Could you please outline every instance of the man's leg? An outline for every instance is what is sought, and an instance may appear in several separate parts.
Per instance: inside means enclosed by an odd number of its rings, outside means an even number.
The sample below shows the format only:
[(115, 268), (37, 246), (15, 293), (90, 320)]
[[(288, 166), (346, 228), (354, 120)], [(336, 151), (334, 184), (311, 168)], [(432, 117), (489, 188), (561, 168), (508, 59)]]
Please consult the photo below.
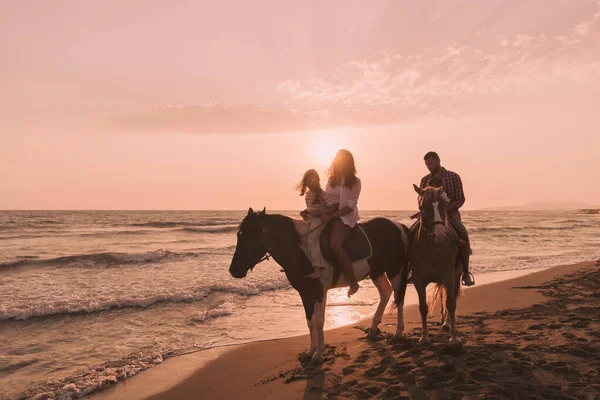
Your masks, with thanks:
[(474, 280), (471, 277), (469, 270), (469, 262), (471, 253), (471, 249), (468, 235), (468, 231), (462, 222), (458, 221), (454, 221), (453, 225), (458, 235), (459, 239), (463, 241), (459, 246), (460, 255), (462, 259), (463, 269), (462, 279), (465, 286), (471, 286), (475, 284)]

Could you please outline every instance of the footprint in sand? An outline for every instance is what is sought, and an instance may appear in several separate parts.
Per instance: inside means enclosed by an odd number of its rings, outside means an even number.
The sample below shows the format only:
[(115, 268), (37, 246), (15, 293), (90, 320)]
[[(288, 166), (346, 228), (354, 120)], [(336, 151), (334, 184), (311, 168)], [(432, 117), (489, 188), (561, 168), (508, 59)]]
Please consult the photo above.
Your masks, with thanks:
[(378, 365), (380, 366), (373, 367), (365, 371), (365, 376), (369, 377), (373, 377), (378, 376), (382, 374), (386, 371), (388, 367), (385, 365)]
[(363, 364), (364, 363), (370, 358), (369, 355), (370, 354), (362, 354), (357, 357), (356, 356), (355, 362), (359, 364)]

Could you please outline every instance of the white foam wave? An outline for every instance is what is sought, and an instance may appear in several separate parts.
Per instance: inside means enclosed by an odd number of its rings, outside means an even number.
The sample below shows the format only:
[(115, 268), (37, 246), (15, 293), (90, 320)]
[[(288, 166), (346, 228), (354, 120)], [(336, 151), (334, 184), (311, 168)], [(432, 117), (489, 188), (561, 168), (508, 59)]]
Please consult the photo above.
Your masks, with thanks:
[(203, 323), (209, 320), (223, 316), (231, 315), (234, 310), (234, 305), (232, 301), (227, 301), (214, 308), (201, 312), (193, 318), (194, 321)]
[(63, 314), (92, 313), (124, 308), (147, 308), (159, 303), (176, 302), (187, 302), (200, 301), (212, 293), (221, 292), (244, 296), (253, 296), (268, 291), (288, 288), (291, 284), (285, 279), (276, 279), (250, 283), (239, 281), (230, 283), (216, 284), (201, 287), (185, 289), (174, 292), (168, 288), (156, 289), (162, 291), (148, 292), (130, 292), (132, 291), (105, 294), (99, 293), (92, 297), (87, 294), (81, 294), (77, 298), (72, 293), (70, 297), (53, 297), (44, 299), (44, 302), (24, 302), (0, 307), (0, 320), (14, 319), (19, 320), (26, 320), (32, 318)]
[(35, 385), (15, 398), (19, 400), (24, 399), (34, 399), (38, 400), (47, 399), (68, 399), (82, 397), (135, 375), (145, 370), (163, 362), (163, 359), (169, 354), (163, 353), (145, 354), (137, 352), (127, 356), (117, 361), (111, 361), (95, 367), (83, 370), (66, 378), (58, 380), (51, 380)]

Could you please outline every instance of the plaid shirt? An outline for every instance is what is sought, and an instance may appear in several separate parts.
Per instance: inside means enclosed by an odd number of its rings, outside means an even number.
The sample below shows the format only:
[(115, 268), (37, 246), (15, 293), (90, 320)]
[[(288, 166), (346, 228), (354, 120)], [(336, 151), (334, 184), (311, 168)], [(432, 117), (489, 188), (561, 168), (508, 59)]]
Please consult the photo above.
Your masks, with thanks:
[(305, 195), (305, 199), (308, 212), (322, 212), (333, 205), (330, 198), (325, 191), (322, 191), (321, 196), (321, 201), (317, 201), (316, 195), (312, 190), (308, 190)]
[[(443, 168), (442, 175), (443, 186), (445, 191), (451, 202), (455, 203), (455, 208), (446, 212), (451, 222), (461, 221), (461, 216), (459, 210), (465, 202), (465, 197), (462, 182), (460, 176), (456, 173)], [(420, 186), (421, 188), (425, 188), (429, 180), (434, 175), (428, 174), (422, 178)]]

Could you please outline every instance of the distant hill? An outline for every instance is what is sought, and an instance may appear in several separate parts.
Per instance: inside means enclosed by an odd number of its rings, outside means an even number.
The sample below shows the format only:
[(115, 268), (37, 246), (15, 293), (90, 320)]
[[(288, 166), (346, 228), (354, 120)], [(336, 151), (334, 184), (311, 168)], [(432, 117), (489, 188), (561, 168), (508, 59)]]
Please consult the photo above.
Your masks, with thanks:
[(599, 205), (593, 205), (584, 203), (576, 202), (560, 202), (540, 201), (538, 202), (531, 202), (521, 206), (513, 206), (493, 207), (483, 208), (482, 210), (514, 211), (535, 211), (568, 210), (595, 209), (600, 207)]

